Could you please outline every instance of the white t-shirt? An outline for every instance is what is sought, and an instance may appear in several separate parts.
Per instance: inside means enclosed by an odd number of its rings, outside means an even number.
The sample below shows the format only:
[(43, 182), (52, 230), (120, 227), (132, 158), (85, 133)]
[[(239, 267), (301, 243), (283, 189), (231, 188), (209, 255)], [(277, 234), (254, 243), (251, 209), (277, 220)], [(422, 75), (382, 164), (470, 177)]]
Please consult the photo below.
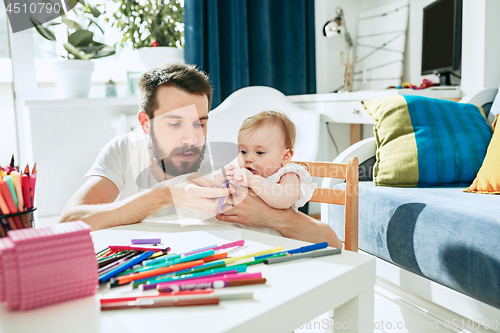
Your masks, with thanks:
[(92, 167), (83, 177), (84, 182), (92, 176), (96, 175), (106, 177), (116, 185), (120, 192), (116, 201), (121, 201), (140, 192), (157, 186), (159, 183), (154, 177), (150, 169), (150, 158), (147, 143), (147, 136), (139, 134), (135, 132), (131, 132), (127, 134), (120, 134), (114, 138), (102, 149)]
[[(115, 201), (121, 201), (148, 189), (151, 189), (160, 184), (154, 177), (150, 168), (150, 157), (148, 147), (148, 137), (143, 133), (131, 132), (127, 134), (121, 134), (112, 139), (101, 151), (91, 168), (83, 177), (84, 182), (88, 180), (91, 176), (101, 176), (110, 180), (116, 185), (119, 190), (119, 194)], [(180, 214), (179, 208), (169, 207), (154, 215), (153, 217), (176, 214)], [(172, 185), (181, 182), (187, 181), (187, 175), (181, 175), (166, 182), (166, 185)]]

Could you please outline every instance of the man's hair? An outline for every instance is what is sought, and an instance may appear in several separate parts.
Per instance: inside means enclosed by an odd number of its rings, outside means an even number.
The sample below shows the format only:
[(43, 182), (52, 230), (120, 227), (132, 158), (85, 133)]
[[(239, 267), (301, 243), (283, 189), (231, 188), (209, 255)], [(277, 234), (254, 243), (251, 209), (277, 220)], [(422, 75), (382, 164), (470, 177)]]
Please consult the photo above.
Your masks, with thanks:
[(144, 111), (150, 119), (154, 118), (154, 112), (158, 107), (158, 102), (156, 96), (157, 91), (159, 86), (172, 86), (191, 94), (206, 95), (208, 99), (208, 110), (210, 110), (212, 98), (212, 88), (207, 74), (197, 69), (194, 65), (190, 65), (179, 63), (172, 64), (158, 67), (143, 74), (138, 83), (140, 110)]
[(284, 140), (284, 144), (287, 149), (293, 150), (295, 143), (296, 134), (296, 130), (295, 126), (291, 120), (283, 113), (275, 111), (263, 111), (255, 115), (246, 119), (243, 123), (239, 131), (250, 129), (256, 130), (265, 126), (269, 127), (276, 126), (281, 130)]

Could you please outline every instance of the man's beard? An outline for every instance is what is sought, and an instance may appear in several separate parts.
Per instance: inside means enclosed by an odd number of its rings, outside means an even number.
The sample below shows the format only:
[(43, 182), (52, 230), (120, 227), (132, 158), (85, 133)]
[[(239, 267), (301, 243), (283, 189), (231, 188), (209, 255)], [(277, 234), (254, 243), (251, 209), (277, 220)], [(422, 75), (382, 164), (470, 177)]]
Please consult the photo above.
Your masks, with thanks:
[[(166, 155), (160, 146), (154, 134), (153, 126), (151, 126), (151, 132), (149, 142), (149, 148), (150, 154), (156, 163), (163, 171), (167, 175), (174, 177), (198, 171), (203, 160), (206, 147), (206, 139), (201, 149), (192, 145), (190, 146), (184, 146), (176, 148), (167, 156)], [(173, 160), (173, 158), (176, 154), (190, 152), (199, 156), (192, 161), (180, 161), (177, 165)]]

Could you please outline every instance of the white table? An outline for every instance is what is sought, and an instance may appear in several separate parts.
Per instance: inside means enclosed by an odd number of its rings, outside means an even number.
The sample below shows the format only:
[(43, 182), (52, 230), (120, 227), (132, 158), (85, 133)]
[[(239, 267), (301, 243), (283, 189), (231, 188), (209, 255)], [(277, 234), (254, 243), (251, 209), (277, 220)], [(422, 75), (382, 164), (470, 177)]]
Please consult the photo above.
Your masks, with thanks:
[[(139, 309), (100, 312), (98, 299), (102, 297), (116, 297), (133, 293), (128, 286), (108, 290), (102, 285), (97, 295), (26, 312), (10, 312), (0, 309), (0, 332), (135, 332), (290, 332), (321, 314), (334, 308), (336, 325), (346, 327), (359, 319), (369, 323), (373, 323), (373, 288), (375, 281), (375, 260), (367, 256), (343, 250), (341, 255), (295, 261), (267, 266), (263, 264), (248, 267), (248, 272), (262, 272), (268, 283), (261, 285), (238, 287), (240, 291), (254, 291), (254, 300), (223, 301), (217, 306), (208, 306), (177, 308)], [(214, 241), (222, 243), (245, 238), (245, 246), (231, 252), (232, 257), (282, 245), (285, 250), (307, 245), (303, 242), (221, 225), (188, 224), (170, 221), (166, 223), (148, 222), (94, 232), (92, 234), (96, 250), (111, 244), (129, 243), (131, 238), (143, 235), (162, 237), (163, 243), (171, 244), (172, 251), (177, 252), (212, 245)], [(356, 330), (335, 330), (335, 332), (364, 332), (373, 331), (369, 325), (361, 325)]]

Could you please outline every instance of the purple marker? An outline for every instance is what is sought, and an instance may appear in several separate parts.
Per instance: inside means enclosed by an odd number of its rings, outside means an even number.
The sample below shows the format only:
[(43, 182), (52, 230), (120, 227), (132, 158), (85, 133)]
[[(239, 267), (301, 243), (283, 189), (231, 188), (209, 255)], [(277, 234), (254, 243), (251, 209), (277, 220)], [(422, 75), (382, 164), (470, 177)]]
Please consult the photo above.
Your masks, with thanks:
[[(223, 200), (224, 202), (224, 197), (221, 197), (219, 203), (217, 211), (217, 214), (221, 213), (220, 212), (221, 207), (222, 209)], [(229, 180), (226, 180), (224, 185), (224, 189), (228, 188), (229, 182)]]
[(131, 244), (160, 244), (161, 242), (161, 238), (154, 238), (146, 239), (140, 238), (138, 239), (133, 239), (131, 240)]

